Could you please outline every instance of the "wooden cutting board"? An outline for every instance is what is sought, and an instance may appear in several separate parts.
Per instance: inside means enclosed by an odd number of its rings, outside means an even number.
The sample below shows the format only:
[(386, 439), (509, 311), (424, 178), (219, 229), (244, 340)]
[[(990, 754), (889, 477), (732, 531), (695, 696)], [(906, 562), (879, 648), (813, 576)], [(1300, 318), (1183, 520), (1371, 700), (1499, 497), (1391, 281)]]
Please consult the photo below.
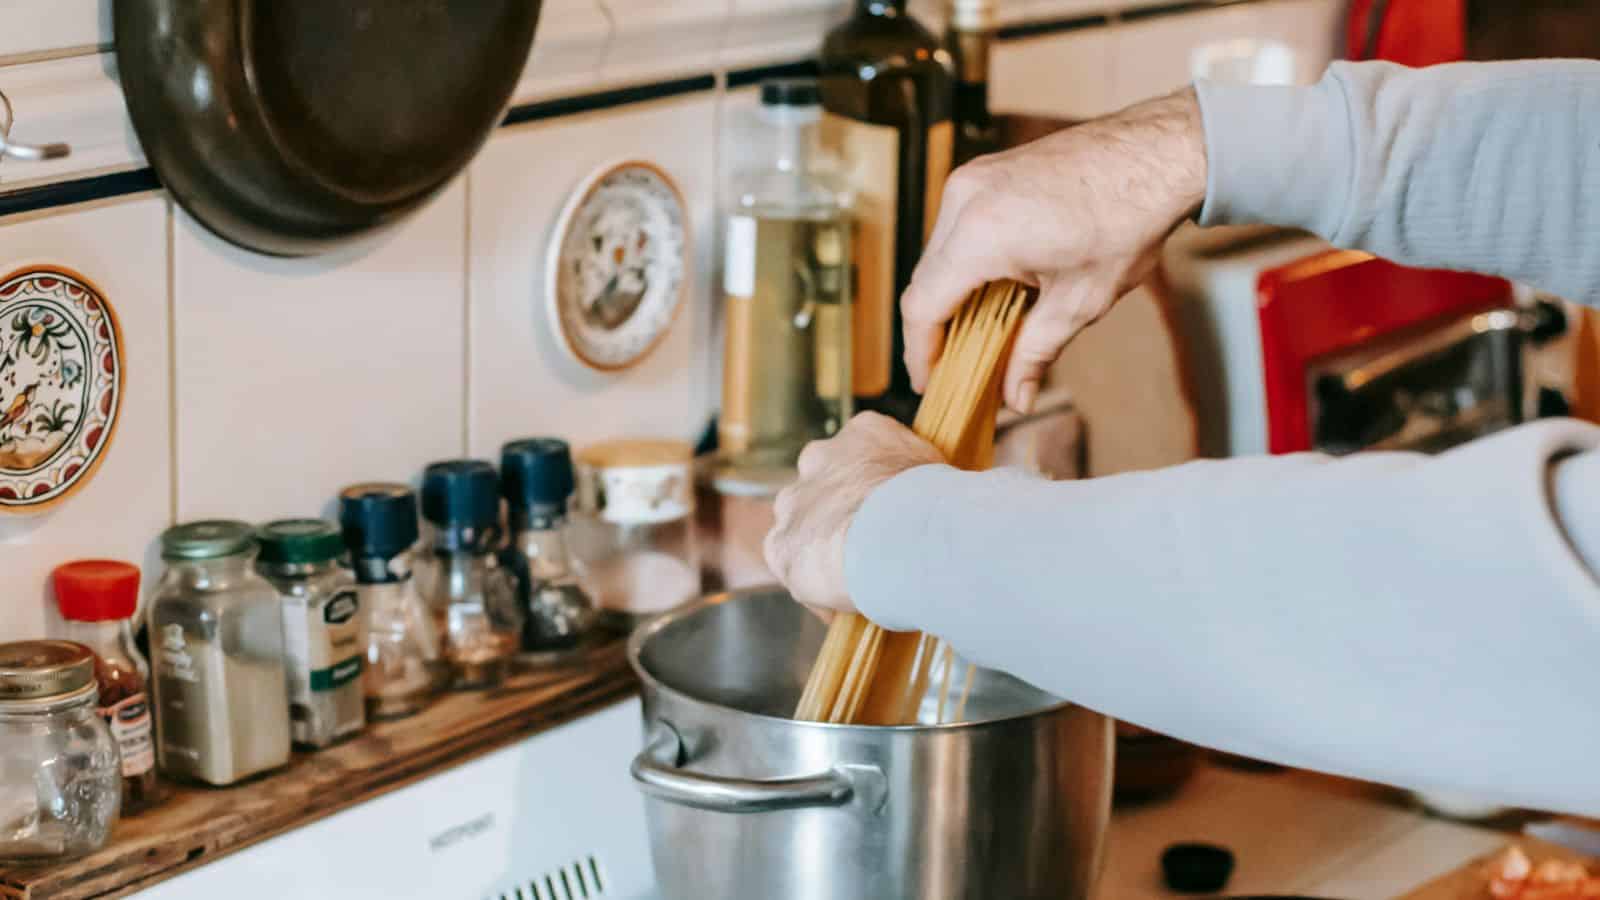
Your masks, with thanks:
[(1494, 852), (1475, 859), (1403, 896), (1398, 900), (1493, 900), (1488, 891), (1487, 864), (1514, 843), (1522, 847), (1535, 865), (1552, 858), (1583, 863), (1588, 866), (1591, 872), (1600, 871), (1600, 861), (1559, 846), (1530, 838), (1521, 837), (1507, 842)]

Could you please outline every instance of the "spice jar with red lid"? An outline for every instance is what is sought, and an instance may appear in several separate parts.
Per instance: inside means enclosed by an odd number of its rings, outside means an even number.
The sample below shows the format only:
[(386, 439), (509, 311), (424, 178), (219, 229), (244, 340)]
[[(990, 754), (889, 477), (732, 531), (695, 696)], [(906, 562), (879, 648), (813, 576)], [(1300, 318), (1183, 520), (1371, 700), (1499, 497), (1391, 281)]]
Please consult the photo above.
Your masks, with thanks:
[(156, 773), (151, 710), (148, 697), (148, 666), (133, 642), (130, 621), (138, 607), (140, 572), (138, 566), (115, 560), (81, 560), (58, 566), (51, 576), (60, 613), (67, 623), (69, 638), (90, 648), (95, 655), (94, 669), (98, 687), (98, 710), (108, 725), (121, 757), (121, 815), (134, 815), (160, 802), (160, 791)]

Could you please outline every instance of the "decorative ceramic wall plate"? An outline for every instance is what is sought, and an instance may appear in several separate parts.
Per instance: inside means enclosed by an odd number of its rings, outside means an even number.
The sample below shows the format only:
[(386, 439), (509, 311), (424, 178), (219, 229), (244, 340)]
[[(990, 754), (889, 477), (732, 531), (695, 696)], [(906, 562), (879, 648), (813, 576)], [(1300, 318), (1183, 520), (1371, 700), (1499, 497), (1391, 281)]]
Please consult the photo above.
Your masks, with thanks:
[(580, 185), (563, 209), (547, 252), (547, 309), (551, 325), (561, 344), (582, 364), (605, 372), (627, 368), (644, 358), (666, 335), (683, 301), (689, 261), (686, 207), (678, 187), (664, 171), (650, 163), (631, 161), (600, 168)]
[(0, 281), (0, 512), (32, 513), (64, 499), (87, 482), (107, 450), (117, 423), (123, 388), (123, 356), (120, 333), (114, 311), (99, 290), (77, 273), (54, 267), (35, 267), (14, 272)]

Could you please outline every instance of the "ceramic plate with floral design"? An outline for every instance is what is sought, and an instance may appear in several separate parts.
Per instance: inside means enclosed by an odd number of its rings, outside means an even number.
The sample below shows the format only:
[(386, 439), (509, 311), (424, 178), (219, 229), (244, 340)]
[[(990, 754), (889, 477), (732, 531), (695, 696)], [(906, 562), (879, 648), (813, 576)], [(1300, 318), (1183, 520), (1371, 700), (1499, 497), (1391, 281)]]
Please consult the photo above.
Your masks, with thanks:
[(12, 273), (0, 283), (0, 512), (24, 513), (40, 510), (70, 495), (91, 476), (108, 447), (117, 421), (122, 391), (123, 356), (117, 319), (105, 297), (85, 279), (65, 269), (31, 268)]
[(558, 221), (547, 259), (547, 306), (552, 328), (575, 359), (592, 368), (608, 371), (629, 367), (647, 355), (667, 333), (683, 300), (689, 256), (685, 204), (677, 187), (663, 170), (646, 162), (626, 162), (600, 168), (575, 191)]

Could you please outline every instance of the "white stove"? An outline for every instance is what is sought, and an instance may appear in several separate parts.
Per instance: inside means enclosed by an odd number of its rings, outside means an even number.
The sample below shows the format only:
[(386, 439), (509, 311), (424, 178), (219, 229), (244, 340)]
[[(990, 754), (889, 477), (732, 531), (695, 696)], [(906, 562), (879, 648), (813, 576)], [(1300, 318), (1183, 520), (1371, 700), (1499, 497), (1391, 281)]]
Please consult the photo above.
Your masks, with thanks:
[(278, 900), (285, 897), (392, 900), (412, 897), (453, 900), (655, 900), (643, 802), (626, 771), (641, 742), (639, 701), (630, 699), (216, 861), (138, 894), (152, 900)]

